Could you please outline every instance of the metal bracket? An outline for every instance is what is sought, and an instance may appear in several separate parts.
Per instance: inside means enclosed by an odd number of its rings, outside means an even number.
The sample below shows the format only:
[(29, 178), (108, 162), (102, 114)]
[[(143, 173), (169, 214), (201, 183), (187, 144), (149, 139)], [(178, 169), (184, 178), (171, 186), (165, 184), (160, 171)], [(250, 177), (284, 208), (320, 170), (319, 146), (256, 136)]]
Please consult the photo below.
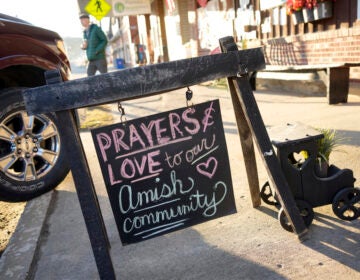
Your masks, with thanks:
[(187, 107), (189, 107), (189, 103), (191, 100), (193, 96), (193, 91), (188, 87), (187, 86), (187, 90), (185, 94), (186, 98), (186, 103)]
[(237, 77), (241, 77), (248, 76), (248, 72), (249, 73), (247, 65), (243, 64), (239, 64), (239, 71), (237, 73)]

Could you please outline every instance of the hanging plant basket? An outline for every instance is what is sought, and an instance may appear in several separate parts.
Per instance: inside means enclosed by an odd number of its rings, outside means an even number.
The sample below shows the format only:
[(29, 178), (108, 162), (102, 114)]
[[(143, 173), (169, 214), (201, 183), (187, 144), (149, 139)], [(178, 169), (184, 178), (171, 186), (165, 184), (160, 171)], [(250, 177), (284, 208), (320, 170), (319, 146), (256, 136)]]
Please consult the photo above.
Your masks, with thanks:
[(292, 16), (292, 18), (294, 25), (297, 25), (301, 23), (304, 23), (304, 19), (303, 15), (302, 10), (298, 10), (300, 11), (294, 11), (291, 16)]
[(333, 13), (333, 2), (331, 1), (327, 1), (323, 2), (318, 2), (318, 4), (315, 8), (314, 6), (314, 18), (315, 20), (319, 20), (332, 17)]
[(313, 9), (303, 8), (302, 10), (304, 21), (305, 23), (309, 22), (314, 21), (314, 11)]

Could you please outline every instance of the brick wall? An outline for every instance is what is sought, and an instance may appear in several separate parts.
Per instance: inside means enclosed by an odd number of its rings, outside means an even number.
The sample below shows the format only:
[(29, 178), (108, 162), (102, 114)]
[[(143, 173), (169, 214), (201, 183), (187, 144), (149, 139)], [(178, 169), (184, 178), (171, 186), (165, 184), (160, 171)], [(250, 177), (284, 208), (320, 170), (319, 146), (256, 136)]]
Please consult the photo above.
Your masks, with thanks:
[[(360, 25), (358, 24), (350, 28), (344, 28), (313, 33), (270, 39), (260, 40), (256, 40), (248, 42), (248, 47), (254, 47), (263, 46), (267, 64), (278, 64), (282, 65), (301, 64), (324, 64), (341, 63), (345, 62), (350, 63), (360, 63)], [(352, 67), (350, 74), (351, 82), (358, 83), (360, 88), (360, 67)]]

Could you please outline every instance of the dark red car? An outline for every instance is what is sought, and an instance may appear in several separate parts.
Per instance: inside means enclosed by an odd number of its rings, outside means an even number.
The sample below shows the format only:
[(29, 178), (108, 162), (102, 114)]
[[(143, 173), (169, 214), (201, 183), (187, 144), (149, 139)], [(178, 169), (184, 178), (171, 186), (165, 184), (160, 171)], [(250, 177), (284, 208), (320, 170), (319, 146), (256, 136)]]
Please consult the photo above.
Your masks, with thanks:
[(62, 152), (62, 137), (59, 133), (57, 126), (58, 120), (55, 113), (30, 116), (26, 113), (21, 93), (24, 88), (41, 86), (46, 83), (44, 76), (45, 71), (52, 69), (59, 69), (64, 81), (68, 80), (70, 75), (70, 66), (62, 39), (57, 33), (34, 26), (20, 19), (0, 14), (0, 200), (11, 201), (24, 201), (35, 197), (54, 188), (61, 182), (68, 172), (68, 166)]

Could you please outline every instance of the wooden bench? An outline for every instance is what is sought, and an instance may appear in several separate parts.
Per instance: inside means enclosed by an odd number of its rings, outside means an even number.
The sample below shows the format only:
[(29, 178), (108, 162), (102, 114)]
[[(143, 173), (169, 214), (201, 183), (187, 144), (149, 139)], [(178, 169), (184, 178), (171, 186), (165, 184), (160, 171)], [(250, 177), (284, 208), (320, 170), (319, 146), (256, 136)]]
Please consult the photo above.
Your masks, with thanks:
[[(348, 98), (349, 86), (350, 67), (360, 66), (360, 63), (341, 63), (337, 64), (307, 65), (266, 65), (265, 69), (258, 72), (253, 76), (254, 79), (261, 80), (259, 79), (267, 80), (271, 79), (275, 80), (292, 81), (301, 81), (310, 86), (308, 83), (315, 83), (315, 82), (323, 84), (329, 104), (346, 103)], [(255, 81), (253, 81), (253, 85), (255, 85)], [(299, 86), (299, 84), (295, 84), (295, 86)]]

